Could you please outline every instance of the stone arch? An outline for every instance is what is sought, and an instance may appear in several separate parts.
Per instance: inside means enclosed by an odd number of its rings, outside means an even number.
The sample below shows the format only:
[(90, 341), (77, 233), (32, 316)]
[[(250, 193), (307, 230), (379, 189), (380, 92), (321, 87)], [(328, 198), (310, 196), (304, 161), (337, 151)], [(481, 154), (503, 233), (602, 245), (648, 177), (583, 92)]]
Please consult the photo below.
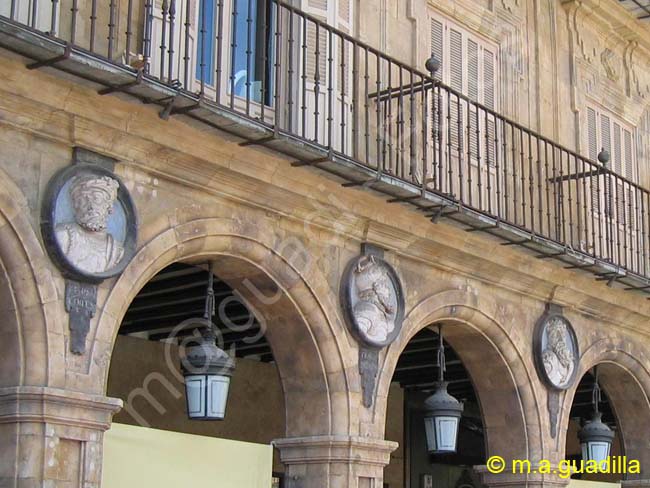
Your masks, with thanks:
[[(258, 221), (254, 227), (229, 218), (207, 218), (192, 220), (164, 230), (142, 247), (109, 291), (99, 318), (96, 337), (92, 343), (90, 376), (97, 378), (96, 392), (102, 394), (105, 390), (112, 348), (124, 313), (139, 290), (159, 271), (173, 262), (214, 260), (216, 273), (244, 298), (255, 312), (261, 315), (269, 325), (266, 335), (272, 349), (285, 395), (287, 436), (349, 434), (353, 420), (350, 415), (351, 406), (356, 400), (351, 396), (358, 395), (359, 385), (352, 383), (348, 375), (351, 354), (346, 352), (348, 339), (336, 313), (337, 308), (328, 285), (317, 266), (304, 267), (292, 259), (293, 246), (278, 247), (273, 229)], [(276, 297), (277, 301), (270, 303), (269, 297)]]
[(569, 422), (569, 415), (578, 384), (580, 379), (595, 366), (597, 366), (600, 385), (606, 392), (617, 421), (624, 453), (628, 458), (640, 461), (641, 475), (628, 475), (632, 479), (647, 479), (650, 475), (650, 443), (644, 430), (638, 427), (650, 425), (650, 378), (649, 359), (630, 339), (616, 340), (602, 338), (594, 342), (586, 348), (581, 357), (574, 387), (567, 391), (562, 407), (561, 430), (564, 434), (562, 438), (566, 439)]
[(400, 355), (412, 337), (422, 329), (441, 322), (445, 324), (445, 339), (453, 347), (469, 373), (480, 404), (485, 430), (487, 456), (498, 455), (508, 459), (528, 458), (532, 460), (541, 459), (545, 451), (543, 441), (540, 407), (534, 393), (532, 384), (534, 379), (521, 354), (503, 326), (495, 318), (495, 303), (483, 301), (470, 291), (450, 290), (429, 297), (421, 301), (410, 311), (405, 319), (401, 336), (389, 348), (385, 356), (378, 381), (376, 419), (383, 422), (388, 389)]
[(2, 316), (0, 333), (0, 386), (42, 386), (63, 387), (65, 382), (65, 340), (60, 318), (58, 294), (51, 268), (51, 264), (44, 251), (31, 222), (28, 204), (23, 194), (6, 173), (0, 169), (0, 312)]

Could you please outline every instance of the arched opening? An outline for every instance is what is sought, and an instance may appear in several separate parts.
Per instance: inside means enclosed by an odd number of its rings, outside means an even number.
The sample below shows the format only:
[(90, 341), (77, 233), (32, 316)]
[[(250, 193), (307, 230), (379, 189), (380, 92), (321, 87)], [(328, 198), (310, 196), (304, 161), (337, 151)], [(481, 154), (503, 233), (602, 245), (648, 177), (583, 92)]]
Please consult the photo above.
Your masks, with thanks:
[[(481, 486), (481, 482), (473, 467), (484, 464), (490, 455), (498, 455), (510, 460), (528, 456), (531, 450), (529, 445), (521, 398), (513, 374), (500, 349), (481, 329), (461, 320), (449, 318), (435, 321), (428, 327), (413, 333), (402, 349), (395, 366), (392, 378), (391, 393), (398, 387), (404, 396), (404, 416), (402, 445), (404, 464), (403, 487), (430, 486), (447, 488)], [(438, 345), (437, 325), (442, 324), (447, 369), (444, 379), (449, 381), (448, 392), (465, 403), (459, 427), (456, 453), (447, 454), (429, 454), (426, 445), (424, 422), (424, 399), (432, 393), (437, 377), (436, 352)], [(386, 432), (394, 431), (391, 412), (387, 411)], [(456, 308), (456, 315), (462, 315), (461, 310)]]
[(449, 383), (448, 392), (455, 398), (463, 402), (464, 410), (459, 426), (457, 452), (443, 455), (428, 454), (424, 427), (425, 399), (434, 392), (437, 375), (436, 354), (438, 346), (438, 336), (435, 330), (425, 328), (413, 337), (402, 352), (392, 380), (402, 388), (404, 397), (404, 438), (405, 460), (408, 464), (405, 469), (411, 482), (404, 486), (416, 486), (419, 479), (426, 487), (429, 476), (434, 486), (455, 487), (461, 477), (472, 479), (472, 466), (485, 464), (485, 443), (482, 419), (478, 399), (469, 374), (455, 350), (445, 341), (446, 370), (445, 379)]
[[(571, 405), (566, 440), (566, 458), (576, 466), (577, 470), (571, 477), (575, 479), (609, 482), (619, 482), (623, 480), (645, 479), (644, 466), (650, 457), (647, 438), (640, 427), (647, 424), (650, 414), (647, 397), (638, 381), (629, 370), (613, 362), (604, 362), (591, 369), (583, 375), (576, 388)], [(602, 420), (614, 433), (610, 451), (611, 472), (595, 472), (587, 466), (582, 454), (578, 433), (593, 416), (593, 390), (595, 381), (594, 370), (596, 374), (601, 393), (598, 409), (602, 414)], [(639, 472), (630, 462), (638, 461)]]
[(65, 352), (63, 323), (60, 319), (56, 301), (58, 297), (55, 281), (52, 276), (51, 265), (32, 226), (29, 207), (23, 194), (7, 172), (0, 168), (0, 311), (2, 318), (0, 329), (0, 387), (11, 387), (32, 385), (39, 386), (63, 387), (65, 383), (65, 369), (64, 362)]
[[(189, 319), (204, 316), (208, 276), (207, 265), (173, 263), (155, 275), (137, 294), (128, 307), (120, 326), (112, 357), (108, 381), (107, 395), (124, 400), (124, 409), (114, 417), (114, 423), (185, 434), (188, 443), (200, 445), (201, 439), (207, 437), (223, 441), (223, 450), (242, 449), (252, 457), (271, 452), (270, 442), (285, 435), (285, 404), (281, 381), (270, 344), (266, 338), (267, 322), (256, 315), (245, 299), (215, 273), (213, 287), (215, 299), (214, 322), (218, 346), (236, 358), (236, 368), (230, 386), (225, 419), (221, 421), (198, 421), (188, 419), (185, 390), (180, 365), (184, 347), (196, 343), (199, 331)], [(270, 473), (279, 486), (283, 469), (278, 457), (274, 452)], [(107, 452), (108, 484), (116, 482), (120, 475), (113, 472), (110, 446)], [(118, 432), (128, 436), (141, 436), (144, 443), (151, 432), (124, 429), (118, 424)], [(178, 461), (185, 466), (192, 457), (179, 452)], [(232, 466), (231, 477), (240, 476)], [(166, 440), (166, 433), (154, 435)], [(237, 441), (244, 444), (230, 443), (225, 441)]]

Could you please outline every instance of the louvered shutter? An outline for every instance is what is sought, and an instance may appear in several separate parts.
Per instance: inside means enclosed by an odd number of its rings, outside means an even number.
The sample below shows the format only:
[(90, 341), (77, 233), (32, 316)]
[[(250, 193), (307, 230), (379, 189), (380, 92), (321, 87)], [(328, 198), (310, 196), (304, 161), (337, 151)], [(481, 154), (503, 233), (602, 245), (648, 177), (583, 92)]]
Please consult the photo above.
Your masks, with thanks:
[[(602, 257), (609, 257), (610, 245), (616, 254), (627, 252), (621, 264), (631, 266), (636, 255), (638, 233), (635, 227), (638, 217), (633, 187), (612, 176), (601, 175), (591, 178), (592, 206), (594, 213), (598, 215), (602, 241), (597, 249)], [(601, 148), (609, 152), (610, 156), (609, 168), (616, 174), (633, 181), (637, 180), (633, 143), (633, 134), (621, 121), (594, 108), (587, 107), (587, 145), (588, 155), (591, 160), (596, 160)], [(601, 191), (598, 199), (597, 189)]]
[[(352, 98), (351, 94), (352, 88), (351, 82), (352, 72), (353, 44), (334, 35), (336, 58), (333, 68), (336, 74), (335, 79), (335, 87), (337, 95), (333, 116), (336, 128), (346, 127), (346, 131), (342, 135), (341, 130), (336, 130), (334, 144), (336, 149), (345, 153), (352, 145), (352, 132), (353, 122), (350, 115), (350, 111)], [(336, 23), (337, 28), (348, 34), (352, 34), (352, 0), (337, 0)]]
[[(483, 189), (482, 202), (495, 201), (485, 192), (492, 191), (497, 187), (494, 168), (498, 154), (498, 148), (495, 140), (498, 128), (496, 119), (465, 100), (451, 94), (438, 102), (441, 117), (438, 121), (433, 100), (431, 117), (442, 151), (442, 161), (438, 163), (443, 175), (447, 175), (450, 170), (456, 172), (459, 162), (457, 158), (461, 157), (464, 163), (471, 166), (464, 168), (467, 186), (471, 179), (473, 188), (481, 183)], [(438, 16), (432, 11), (430, 18), (430, 46), (432, 54), (441, 61), (441, 69), (436, 73), (435, 78), (444, 82), (454, 90), (467, 96), (470, 100), (485, 105), (491, 109), (496, 109), (496, 49), (444, 18)], [(460, 183), (456, 177), (449, 181), (442, 177), (440, 190), (458, 195)], [(477, 165), (480, 157), (481, 164)]]
[[(306, 27), (306, 72), (307, 80), (312, 83), (327, 84), (328, 36), (326, 30), (318, 27), (313, 23), (308, 21)], [(308, 7), (306, 11), (317, 18), (326, 22), (328, 21), (328, 0), (307, 0)]]
[[(621, 128), (619, 124), (614, 121), (612, 131), (613, 159), (613, 170), (618, 175), (623, 175), (624, 164), (622, 151)], [(612, 195), (612, 204), (616, 209), (616, 217), (619, 223), (624, 225), (626, 217), (626, 204), (624, 190), (625, 192), (624, 186), (620, 180), (616, 179), (617, 184)]]
[(632, 132), (626, 129), (623, 129), (624, 137), (624, 173), (625, 177), (629, 179), (634, 182), (638, 181), (637, 171), (634, 162), (632, 144)]
[[(596, 111), (591, 108), (587, 108), (587, 142), (588, 156), (591, 161), (596, 161), (598, 153), (597, 132), (597, 122)], [(591, 201), (592, 211), (595, 213), (600, 213), (600, 202), (599, 193), (602, 192), (602, 177), (596, 176), (592, 176), (590, 179), (591, 193)]]
[(495, 53), (488, 49), (483, 49), (483, 104), (491, 109), (495, 109), (495, 84), (496, 86), (495, 68), (496, 62), (495, 57)]
[(431, 20), (431, 53), (440, 61), (441, 65), (440, 69), (435, 73), (435, 79), (442, 80), (442, 74), (445, 69), (445, 64), (446, 60), (444, 55), (443, 30), (443, 23), (433, 18)]
[[(339, 74), (337, 84), (340, 91), (345, 95), (349, 95), (350, 91), (351, 63), (351, 44), (348, 42), (343, 42), (339, 39), (336, 40), (338, 44), (337, 49), (339, 53), (339, 60), (340, 66), (337, 67)], [(337, 28), (350, 35), (351, 31), (352, 14), (351, 5), (351, 0), (338, 0), (337, 21)]]
[[(639, 231), (639, 227), (641, 219), (641, 214), (636, 189), (628, 184), (626, 193), (627, 217), (627, 229), (629, 241), (628, 249), (629, 257), (629, 262), (632, 263), (638, 260), (639, 255), (637, 253), (641, 246), (639, 239), (641, 235)], [(622, 141), (623, 145), (624, 170), (626, 178), (636, 183), (638, 179), (633, 157), (632, 136), (632, 132), (624, 128)], [(637, 261), (637, 265), (641, 264)]]
[[(467, 46), (466, 54), (467, 62), (467, 93), (470, 99), (476, 102), (479, 102), (479, 47), (477, 43), (471, 39), (467, 39)], [(478, 150), (480, 142), (477, 139), (477, 132), (479, 125), (477, 118), (476, 110), (471, 106), (469, 116), (469, 132), (468, 136), (470, 153), (472, 159), (478, 158)]]
[[(443, 23), (434, 18), (431, 18), (431, 42), (430, 46), (431, 52), (440, 63), (440, 67), (433, 78), (441, 82), (443, 78), (443, 74), (446, 70), (445, 66), (446, 62), (446, 58), (444, 54), (444, 47), (443, 34), (444, 28)], [(431, 118), (434, 130), (434, 133), (439, 139), (442, 134), (441, 122), (438, 118), (438, 110), (442, 108), (437, 106), (436, 103), (442, 103), (442, 100), (433, 100), (433, 97), (430, 102), (430, 108)]]
[[(464, 67), (463, 44), (463, 38), (462, 33), (450, 27), (449, 32), (449, 83), (452, 88), (459, 92), (463, 92)], [(463, 104), (452, 98), (450, 101), (451, 105), (450, 110), (451, 117), (450, 118), (451, 145), (453, 151), (463, 151), (464, 127), (464, 115)]]

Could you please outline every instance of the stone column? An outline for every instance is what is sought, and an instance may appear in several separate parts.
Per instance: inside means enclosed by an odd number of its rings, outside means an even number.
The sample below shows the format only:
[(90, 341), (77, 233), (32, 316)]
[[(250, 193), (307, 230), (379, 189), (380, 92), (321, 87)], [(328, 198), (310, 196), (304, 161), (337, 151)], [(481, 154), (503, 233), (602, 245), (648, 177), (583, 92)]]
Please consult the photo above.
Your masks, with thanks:
[(483, 485), (489, 488), (510, 488), (514, 487), (531, 488), (564, 488), (568, 485), (570, 480), (559, 476), (559, 471), (557, 466), (553, 466), (549, 474), (538, 473), (535, 466), (532, 467), (530, 473), (513, 473), (511, 464), (507, 462), (507, 469), (501, 473), (490, 473), (485, 465), (474, 467), (475, 471), (479, 474)]
[(286, 467), (286, 488), (383, 488), (383, 468), (389, 464), (391, 452), (399, 446), (396, 442), (352, 436), (315, 436), (310, 437), (279, 439), (272, 442), (280, 452), (281, 460)]
[(101, 482), (103, 434), (110, 426), (112, 415), (121, 408), (121, 400), (46, 387), (23, 386), (19, 387), (0, 388), (0, 487), (31, 488), (46, 486), (53, 488), (98, 488)]

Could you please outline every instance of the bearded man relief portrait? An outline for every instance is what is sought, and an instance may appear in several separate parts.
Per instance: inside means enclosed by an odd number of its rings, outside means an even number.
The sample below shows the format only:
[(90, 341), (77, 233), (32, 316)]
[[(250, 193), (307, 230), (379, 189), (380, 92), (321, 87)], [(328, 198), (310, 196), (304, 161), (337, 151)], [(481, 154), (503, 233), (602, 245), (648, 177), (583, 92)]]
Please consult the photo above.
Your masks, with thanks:
[(107, 176), (81, 175), (72, 180), (69, 190), (69, 195), (73, 212), (74, 220), (57, 224), (55, 228), (55, 235), (61, 249), (71, 263), (84, 272), (93, 274), (106, 272), (117, 265), (124, 255), (123, 245), (107, 230), (109, 218), (114, 209), (119, 183), (114, 179)]

